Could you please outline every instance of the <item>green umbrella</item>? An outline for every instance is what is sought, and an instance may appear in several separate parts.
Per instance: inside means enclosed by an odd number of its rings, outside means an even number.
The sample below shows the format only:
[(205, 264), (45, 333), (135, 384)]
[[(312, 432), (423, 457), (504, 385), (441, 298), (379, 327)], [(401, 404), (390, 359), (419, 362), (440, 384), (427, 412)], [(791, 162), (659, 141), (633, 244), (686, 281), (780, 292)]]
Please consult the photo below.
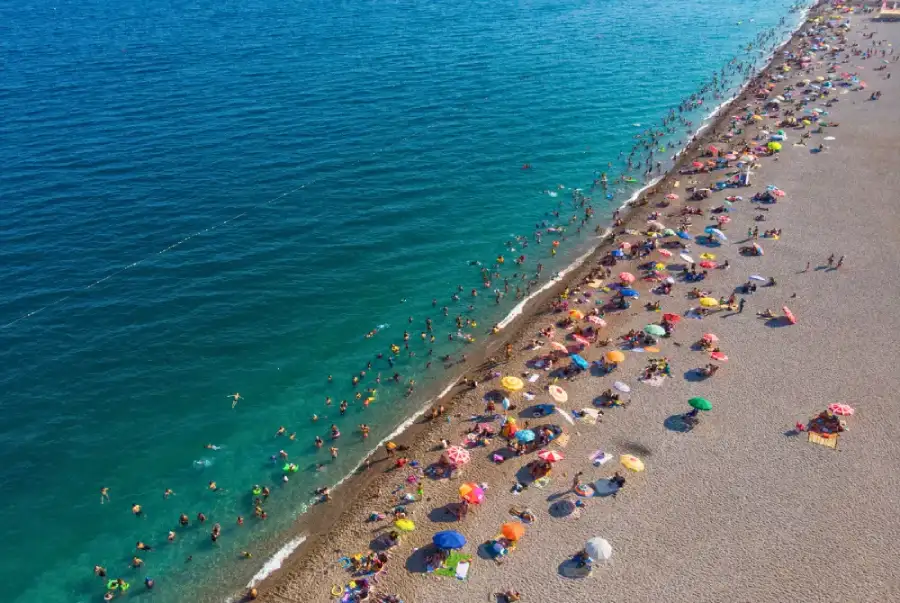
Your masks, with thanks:
[(661, 336), (665, 335), (666, 331), (661, 326), (654, 324), (650, 324), (645, 327), (644, 330), (645, 333), (655, 336)]
[(666, 236), (676, 236), (676, 232), (672, 229), (668, 228), (664, 230), (662, 234)]
[(697, 409), (697, 410), (708, 411), (712, 410), (712, 403), (706, 399), (701, 397), (693, 397), (688, 402), (691, 407)]

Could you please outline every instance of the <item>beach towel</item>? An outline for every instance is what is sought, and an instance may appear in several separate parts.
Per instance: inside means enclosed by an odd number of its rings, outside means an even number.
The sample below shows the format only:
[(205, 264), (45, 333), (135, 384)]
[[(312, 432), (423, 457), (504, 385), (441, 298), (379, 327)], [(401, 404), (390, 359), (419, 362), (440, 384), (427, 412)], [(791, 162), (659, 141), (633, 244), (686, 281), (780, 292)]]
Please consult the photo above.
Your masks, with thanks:
[(597, 450), (590, 457), (591, 462), (596, 466), (602, 465), (606, 463), (613, 458), (612, 456), (606, 453), (601, 450)]
[(555, 440), (558, 445), (563, 448), (567, 446), (569, 442), (569, 434), (564, 433), (559, 436)]
[(589, 408), (584, 408), (580, 410), (584, 413), (584, 416), (579, 418), (580, 421), (594, 426), (597, 422), (599, 417), (599, 412), (597, 409)]
[(535, 383), (540, 377), (541, 376), (537, 374), (533, 374), (526, 379), (530, 383)]
[(470, 567), (470, 563), (467, 561), (463, 562), (460, 562), (457, 566), (455, 577), (460, 580), (466, 580), (467, 578), (468, 571)]
[(545, 476), (534, 481), (533, 485), (539, 489), (543, 489), (548, 486), (552, 483), (551, 478)]
[[(472, 559), (471, 555), (467, 555), (454, 551), (449, 554), (442, 567), (434, 570), (433, 574), (446, 577), (457, 577), (457, 570), (460, 563), (468, 563)], [(466, 572), (469, 570), (466, 567)]]

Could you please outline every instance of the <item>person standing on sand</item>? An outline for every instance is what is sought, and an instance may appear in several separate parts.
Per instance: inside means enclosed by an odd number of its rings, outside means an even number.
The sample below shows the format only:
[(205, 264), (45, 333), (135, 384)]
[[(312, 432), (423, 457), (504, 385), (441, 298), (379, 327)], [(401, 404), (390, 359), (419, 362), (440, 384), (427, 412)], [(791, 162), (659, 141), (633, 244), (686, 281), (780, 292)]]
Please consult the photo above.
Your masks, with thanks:
[(741, 297), (739, 305), (738, 313), (742, 313), (744, 309), (746, 303), (746, 299)]
[(827, 261), (827, 265), (830, 269), (833, 265), (834, 261), (834, 254), (832, 254), (828, 257)]
[(837, 269), (841, 268), (843, 264), (844, 260), (844, 256), (841, 256), (838, 261), (835, 267)]

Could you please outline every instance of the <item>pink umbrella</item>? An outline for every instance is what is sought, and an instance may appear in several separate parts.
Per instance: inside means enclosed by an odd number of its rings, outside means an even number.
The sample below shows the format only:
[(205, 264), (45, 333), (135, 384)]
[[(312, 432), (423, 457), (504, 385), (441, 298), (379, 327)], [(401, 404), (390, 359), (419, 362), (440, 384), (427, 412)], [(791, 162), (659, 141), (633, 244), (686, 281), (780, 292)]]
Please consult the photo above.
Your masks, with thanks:
[(737, 159), (737, 155), (730, 153), (731, 154), (727, 154), (725, 157), (726, 160), (733, 161)]
[(584, 337), (580, 335), (575, 334), (572, 336), (574, 340), (581, 344), (586, 346), (590, 346), (591, 342), (587, 339)]
[(588, 321), (600, 327), (606, 327), (607, 325), (606, 321), (599, 317), (594, 315), (588, 316)]
[(708, 261), (704, 261), (700, 262), (699, 266), (703, 268), (710, 269), (716, 268), (718, 264), (716, 262), (706, 260)]
[(623, 272), (618, 275), (618, 279), (622, 282), (627, 283), (632, 283), (637, 279), (634, 275), (628, 272)]
[(631, 248), (631, 244), (628, 242), (624, 242), (620, 243), (620, 248), (624, 250), (630, 250)]
[(669, 258), (667, 257), (672, 257), (672, 252), (666, 249), (658, 249), (658, 252), (663, 256)]
[(561, 452), (544, 449), (538, 452), (538, 457), (543, 460), (551, 463), (558, 462), (564, 459), (564, 456)]
[(845, 416), (849, 416), (854, 414), (855, 410), (848, 405), (835, 403), (828, 406), (828, 410), (837, 415)]
[(493, 423), (486, 423), (478, 423), (476, 427), (478, 431), (488, 433), (494, 433), (495, 427)]
[(665, 195), (665, 199), (675, 201), (673, 200), (678, 200), (678, 195), (673, 193), (668, 193), (670, 194)]
[(465, 449), (459, 446), (452, 446), (443, 453), (442, 458), (446, 462), (451, 465), (458, 467), (467, 463), (471, 460), (470, 453)]
[(728, 356), (721, 352), (714, 352), (712, 353), (711, 353), (710, 357), (714, 360), (722, 362), (727, 362), (728, 360)]
[(550, 343), (550, 347), (555, 350), (558, 351), (565, 353), (568, 353), (568, 350), (566, 346), (558, 342), (554, 341)]
[(712, 333), (707, 333), (703, 335), (701, 339), (705, 341), (712, 342), (718, 342), (719, 340), (718, 336)]
[(727, 216), (719, 216), (718, 215), (717, 220), (719, 224), (726, 224), (731, 222), (731, 218)]
[(786, 193), (780, 189), (774, 189), (772, 192), (773, 195), (777, 197), (783, 197), (787, 194)]

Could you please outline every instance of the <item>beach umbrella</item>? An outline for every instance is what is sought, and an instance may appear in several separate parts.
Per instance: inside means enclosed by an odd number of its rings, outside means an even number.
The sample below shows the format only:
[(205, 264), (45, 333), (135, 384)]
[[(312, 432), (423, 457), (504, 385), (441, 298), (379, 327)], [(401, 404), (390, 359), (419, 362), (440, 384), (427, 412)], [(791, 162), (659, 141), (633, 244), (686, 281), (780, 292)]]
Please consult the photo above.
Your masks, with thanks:
[(700, 267), (708, 269), (713, 269), (717, 267), (719, 265), (715, 262), (711, 261), (703, 261), (699, 263)]
[(665, 313), (662, 317), (663, 320), (668, 323), (674, 325), (681, 321), (681, 316), (677, 314), (669, 313)]
[(666, 334), (665, 329), (658, 325), (654, 324), (651, 324), (644, 327), (644, 332), (650, 335), (660, 337)]
[(703, 163), (698, 161), (694, 161), (692, 164), (692, 167), (696, 168), (700, 168), (704, 167), (704, 164)]
[(618, 275), (619, 281), (625, 283), (631, 283), (635, 281), (636, 277), (632, 274), (628, 272), (623, 272)]
[(703, 411), (708, 411), (712, 410), (712, 405), (710, 401), (705, 398), (701, 397), (692, 397), (688, 402), (691, 407)]
[(624, 256), (625, 255), (623, 251), (619, 249), (616, 249), (612, 251), (611, 255), (614, 257), (619, 258), (623, 258)]
[(690, 234), (685, 231), (678, 231), (676, 234), (679, 238), (687, 240), (689, 240), (692, 238)]
[(673, 256), (672, 252), (666, 249), (658, 249), (657, 251), (663, 256), (668, 258)]
[(779, 152), (782, 148), (782, 143), (773, 141), (768, 143), (767, 146), (768, 149), (774, 152)]
[(714, 343), (719, 341), (719, 337), (712, 333), (705, 333), (701, 338), (702, 340)]
[(574, 340), (584, 346), (588, 346), (591, 344), (590, 340), (589, 340), (582, 336), (577, 334), (573, 334), (572, 336)]
[(685, 253), (680, 253), (679, 256), (682, 260), (690, 264), (691, 264), (695, 263), (693, 258), (689, 255)]
[(484, 498), (484, 490), (475, 483), (466, 483), (459, 487), (459, 494), (462, 499), (472, 504), (480, 504)]
[(667, 228), (661, 233), (665, 236), (676, 236), (677, 233), (672, 229), (671, 228)]
[(405, 518), (404, 519), (400, 519), (394, 522), (395, 527), (402, 531), (412, 531), (415, 529), (415, 525), (413, 521)]
[(583, 319), (585, 317), (584, 316), (583, 312), (577, 309), (574, 309), (569, 311), (569, 316), (577, 320)]
[(629, 242), (621, 242), (619, 246), (621, 249), (626, 250), (626, 251), (631, 249), (631, 243)]
[(548, 387), (548, 392), (551, 397), (558, 402), (566, 402), (568, 398), (568, 394), (564, 389), (557, 385), (553, 384)]
[(665, 199), (673, 201), (679, 199), (679, 195), (672, 193), (670, 193), (665, 195)]
[(607, 322), (602, 319), (598, 316), (592, 315), (588, 317), (588, 321), (600, 327), (604, 327), (607, 326)]
[(570, 356), (574, 364), (583, 370), (587, 370), (590, 366), (588, 362), (584, 358), (577, 354), (571, 354)]
[(560, 452), (556, 451), (552, 451), (544, 449), (538, 452), (538, 457), (543, 460), (547, 462), (553, 463), (558, 462), (564, 459), (564, 455)]
[(613, 363), (617, 363), (622, 362), (626, 359), (624, 355), (621, 351), (615, 350), (611, 350), (605, 354), (605, 358), (608, 362)]
[(558, 342), (554, 341), (549, 343), (551, 344), (550, 345), (551, 349), (565, 353), (568, 353), (568, 350), (566, 346)]
[(716, 255), (712, 253), (705, 252), (700, 255), (701, 260), (714, 260), (716, 259)]
[(712, 353), (711, 353), (710, 357), (714, 360), (722, 362), (727, 362), (728, 360), (728, 356), (721, 352), (714, 352)]
[(628, 469), (637, 472), (642, 472), (645, 468), (643, 461), (637, 457), (633, 455), (626, 455), (620, 455), (620, 461), (622, 465)]
[(615, 389), (623, 393), (629, 393), (631, 390), (630, 386), (620, 381), (616, 381), (613, 385)]
[(623, 288), (619, 290), (619, 294), (625, 297), (629, 297), (638, 298), (640, 294), (635, 290), (631, 288)]
[(787, 306), (783, 306), (782, 309), (785, 315), (785, 316), (791, 324), (796, 324), (796, 318)]
[(501, 386), (510, 391), (521, 391), (524, 387), (524, 383), (520, 378), (512, 376), (506, 376), (501, 379)]
[(525, 532), (525, 528), (523, 524), (515, 522), (509, 522), (503, 524), (501, 527), (501, 535), (505, 538), (511, 541), (517, 541), (521, 539)]
[(844, 416), (849, 416), (854, 414), (855, 410), (848, 405), (844, 404), (835, 403), (828, 406), (828, 410), (834, 414)]
[(442, 453), (442, 459), (449, 464), (458, 467), (468, 463), (471, 459), (470, 454), (466, 449), (459, 446), (452, 446)]
[(715, 236), (720, 239), (724, 241), (728, 240), (725, 234), (721, 230), (714, 228), (708, 228), (707, 230), (708, 234)]
[(587, 541), (584, 548), (585, 553), (592, 559), (597, 560), (608, 560), (611, 556), (612, 552), (612, 548), (608, 541), (600, 537), (594, 537)]
[(731, 222), (731, 218), (727, 216), (718, 216), (716, 221), (720, 224), (726, 224)]
[(764, 251), (760, 245), (756, 243), (753, 243), (752, 246), (755, 251), (758, 255), (764, 255)]
[(466, 543), (465, 537), (457, 531), (449, 530), (436, 533), (433, 537), (433, 544), (442, 549), (458, 549), (463, 547)]
[(715, 307), (719, 306), (719, 302), (715, 298), (705, 297), (699, 300), (700, 305), (704, 307)]
[(529, 429), (520, 430), (515, 433), (515, 437), (519, 442), (524, 443), (528, 443), (534, 441), (535, 437), (536, 437), (534, 431)]
[(768, 280), (764, 277), (760, 275), (752, 275), (749, 277), (752, 281), (753, 280), (764, 282)]

